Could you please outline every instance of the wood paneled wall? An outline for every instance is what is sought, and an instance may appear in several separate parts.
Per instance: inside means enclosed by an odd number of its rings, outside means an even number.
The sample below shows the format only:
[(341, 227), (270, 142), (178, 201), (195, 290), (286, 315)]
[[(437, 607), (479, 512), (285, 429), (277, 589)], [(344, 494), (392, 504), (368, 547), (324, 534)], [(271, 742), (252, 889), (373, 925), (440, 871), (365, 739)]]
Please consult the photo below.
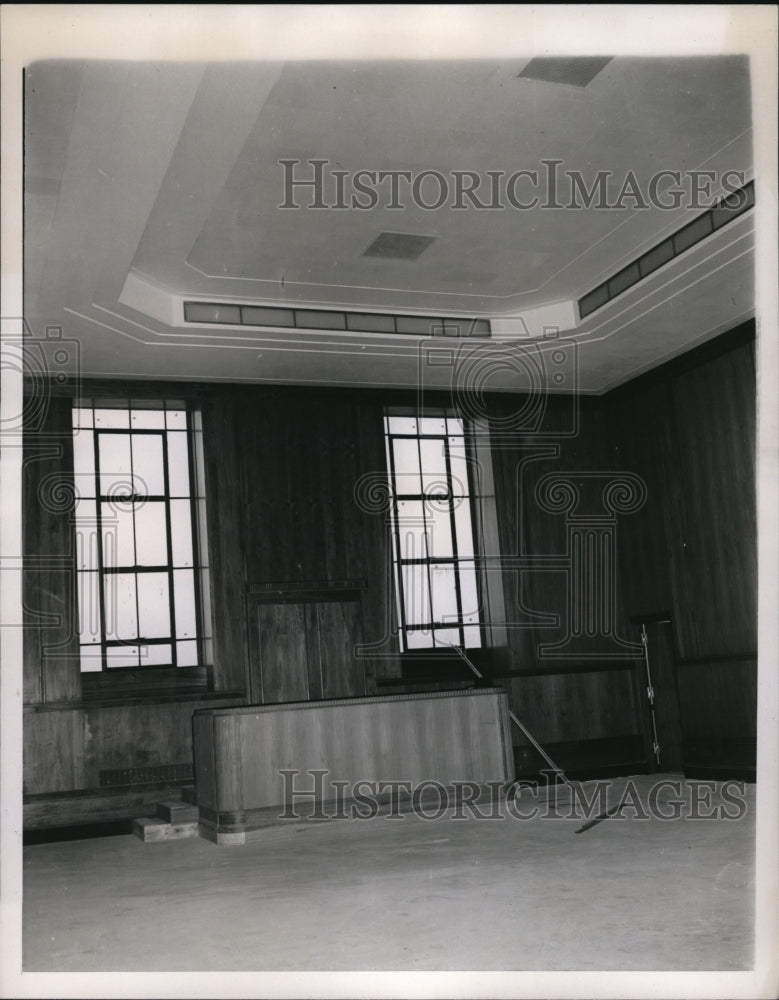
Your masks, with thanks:
[(231, 396), (226, 393), (208, 397), (202, 402), (203, 441), (206, 481), (207, 533), (212, 606), (214, 660), (213, 683), (215, 690), (248, 690), (247, 631), (245, 607), (245, 575), (243, 533), (243, 499), (240, 488), (242, 464), (238, 441), (238, 409)]
[[(616, 515), (608, 523), (609, 509), (603, 506), (603, 492), (620, 471), (610, 460), (603, 413), (599, 401), (551, 396), (546, 401), (544, 419), (534, 431), (494, 434), (493, 459), (506, 609), (510, 675), (506, 680), (513, 710), (559, 765), (572, 774), (640, 770), (645, 766), (645, 737), (636, 695), (638, 663), (633, 664), (635, 636), (624, 635), (617, 627), (596, 628), (596, 635), (578, 634), (570, 588), (580, 591), (571, 539), (573, 528), (607, 526), (619, 542), (624, 518)], [(514, 732), (518, 772), (531, 774), (546, 766), (516, 726)], [(510, 425), (511, 413), (523, 411), (514, 400), (492, 401), (492, 424), (499, 429)], [(618, 577), (610, 582), (614, 589), (621, 585)], [(562, 502), (555, 510), (555, 496)]]
[[(352, 657), (360, 669), (350, 671), (352, 681), (344, 691), (343, 667), (328, 653), (320, 665), (321, 688), (355, 696), (375, 692), (375, 678), (398, 675), (397, 641), (391, 634), (391, 598), (389, 568), (389, 530), (384, 509), (366, 507), (361, 481), (386, 474), (381, 402), (373, 402), (363, 394), (268, 390), (244, 395), (234, 414), (242, 464), (241, 493), (244, 574), (246, 587), (271, 589), (286, 599), (304, 589), (324, 591), (349, 587), (359, 589), (359, 614), (348, 608), (342, 613), (352, 624)], [(265, 701), (286, 701), (287, 689), (282, 685), (276, 693), (266, 689)], [(253, 610), (250, 628), (257, 628), (257, 618)], [(325, 637), (333, 630), (323, 629), (318, 633)], [(257, 637), (249, 635), (250, 647)]]
[(756, 431), (754, 325), (749, 323), (672, 367), (629, 385), (604, 400), (604, 414), (614, 462), (638, 472), (646, 483), (647, 503), (628, 522), (620, 539), (621, 619), (626, 623), (631, 616), (668, 612), (672, 626), (685, 766), (689, 773), (754, 774), (757, 679), (757, 550), (755, 484), (755, 447)]
[[(256, 647), (257, 594), (272, 589), (284, 601), (290, 589), (300, 595), (305, 643), (305, 690), (292, 689), (285, 678), (273, 687), (271, 666), (265, 699), (271, 703), (298, 697), (315, 699), (371, 694), (377, 677), (399, 675), (397, 643), (392, 634), (387, 511), (358, 502), (360, 478), (384, 473), (382, 403), (360, 394), (227, 388), (198, 392), (203, 421), (214, 655), (208, 674), (192, 670), (174, 672), (176, 676), (130, 671), (84, 683), (79, 671), (74, 557), (70, 398), (52, 398), (43, 425), (27, 436), (24, 474), (26, 571), (25, 576), (25, 791), (38, 822), (53, 823), (57, 806), (36, 807), (35, 796), (102, 791), (100, 771), (184, 764), (191, 756), (191, 718), (194, 710), (212, 704), (247, 704), (252, 696), (252, 649)], [(125, 802), (137, 802), (138, 791), (128, 788)], [(101, 385), (98, 395), (110, 395), (114, 387)], [(324, 591), (312, 602), (310, 587)], [(151, 390), (132, 386), (133, 396)], [(122, 809), (121, 795), (112, 806)], [(85, 799), (84, 816), (92, 815)]]
[[(746, 329), (722, 340), (707, 356), (653, 374), (601, 399), (547, 398), (541, 428), (505, 434), (508, 414), (522, 411), (522, 399), (500, 396), (487, 401), (494, 428), (492, 459), (500, 553), (506, 612), (506, 644), (491, 661), (518, 717), (575, 774), (577, 761), (593, 759), (602, 767), (635, 770), (648, 764), (646, 717), (640, 694), (643, 664), (623, 642), (638, 643), (639, 631), (628, 619), (639, 613), (667, 611), (671, 614), (685, 761), (711, 773), (748, 758), (754, 747), (756, 611), (754, 351)], [(259, 608), (298, 607), (306, 643), (304, 680), (311, 698), (375, 693), (378, 681), (401, 679), (401, 662), (392, 633), (393, 600), (386, 509), (364, 484), (385, 472), (381, 411), (400, 396), (378, 393), (234, 386), (199, 390), (203, 414), (214, 646), (213, 668), (198, 701), (192, 686), (134, 700), (129, 690), (83, 699), (74, 632), (76, 595), (72, 567), (72, 503), (67, 490), (71, 466), (69, 399), (53, 397), (44, 421), (28, 438), (25, 460), (25, 670), (25, 789), (31, 795), (93, 789), (102, 768), (181, 763), (192, 750), (188, 722), (195, 708), (214, 703), (247, 704), (252, 694), (251, 673)], [(567, 647), (549, 648), (571, 636), (571, 530), (576, 516), (602, 508), (604, 478), (629, 472), (643, 483), (647, 499), (640, 509), (614, 515), (616, 617), (606, 644), (580, 633)], [(541, 496), (550, 475), (563, 476), (578, 494), (576, 510)], [(540, 764), (515, 731), (517, 753), (529, 770)], [(283, 684), (265, 696), (270, 703), (288, 698)], [(333, 650), (349, 648), (354, 654), (348, 663)]]
[(37, 398), (35, 421), (25, 430), (23, 476), (23, 535), (25, 570), (23, 582), (24, 638), (24, 704), (69, 701), (80, 697), (76, 599), (76, 574), (72, 517), (74, 505), (71, 405), (69, 399), (53, 397)]

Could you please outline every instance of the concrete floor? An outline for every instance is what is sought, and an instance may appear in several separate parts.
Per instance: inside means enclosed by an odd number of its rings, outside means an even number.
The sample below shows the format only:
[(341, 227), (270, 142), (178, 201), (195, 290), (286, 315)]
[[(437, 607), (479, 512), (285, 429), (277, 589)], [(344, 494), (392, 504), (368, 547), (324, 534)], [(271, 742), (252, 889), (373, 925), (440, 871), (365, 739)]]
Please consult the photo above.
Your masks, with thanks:
[[(577, 835), (583, 818), (550, 815), (529, 820), (424, 819), (420, 817), (301, 824), (254, 832), (244, 846), (220, 847), (201, 839), (145, 844), (131, 836), (38, 845), (25, 848), (23, 932), (24, 971), (369, 970), (744, 970), (753, 964), (755, 787), (746, 785), (746, 814), (739, 820), (677, 820), (610, 818)], [(635, 779), (645, 801), (652, 779), (646, 776)]]

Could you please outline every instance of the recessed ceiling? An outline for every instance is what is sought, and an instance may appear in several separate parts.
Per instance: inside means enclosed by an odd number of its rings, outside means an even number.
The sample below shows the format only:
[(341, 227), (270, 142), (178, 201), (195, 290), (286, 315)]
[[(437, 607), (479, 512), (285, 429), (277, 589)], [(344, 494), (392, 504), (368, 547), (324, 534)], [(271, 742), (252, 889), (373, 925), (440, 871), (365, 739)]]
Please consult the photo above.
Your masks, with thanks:
[[(663, 266), (582, 321), (574, 305), (580, 298), (685, 225), (727, 189), (753, 177), (748, 62), (745, 57), (522, 60), (205, 63), (39, 62), (27, 68), (25, 114), (25, 318), (36, 336), (55, 326), (78, 341), (83, 374), (367, 385), (447, 385), (453, 365), (422, 363), (423, 334), (382, 336), (380, 322), (365, 321), (366, 330), (232, 330), (227, 326), (185, 323), (183, 301), (342, 312), (491, 320), (491, 343), (459, 345), (462, 351), (548, 350), (556, 337), (575, 345), (578, 388), (599, 393), (753, 315), (752, 211)], [(497, 353), (489, 388), (511, 390), (521, 387), (513, 367)]]

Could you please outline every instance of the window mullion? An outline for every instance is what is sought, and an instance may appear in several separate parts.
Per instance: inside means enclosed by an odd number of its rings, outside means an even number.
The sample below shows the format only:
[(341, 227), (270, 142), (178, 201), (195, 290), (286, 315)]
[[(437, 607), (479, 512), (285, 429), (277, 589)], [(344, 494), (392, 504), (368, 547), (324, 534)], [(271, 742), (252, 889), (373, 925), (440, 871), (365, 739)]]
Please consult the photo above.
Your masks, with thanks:
[(387, 440), (388, 444), (387, 451), (390, 471), (392, 495), (391, 499), (392, 509), (392, 526), (394, 547), (393, 558), (395, 573), (396, 592), (399, 597), (397, 602), (400, 615), (399, 634), (403, 646), (407, 648), (406, 633), (407, 628), (406, 589), (403, 582), (403, 568), (404, 562), (401, 549), (398, 507), (398, 496), (393, 444), (394, 436), (388, 435)]
[(103, 534), (102, 510), (99, 451), (99, 432), (94, 426), (95, 421), (93, 408), (92, 424), (93, 428), (91, 432), (94, 452), (95, 486), (95, 504), (97, 527), (97, 553), (98, 571), (97, 575), (100, 621), (100, 629), (101, 671), (106, 669), (107, 665), (106, 636), (106, 617), (104, 585)]
[[(186, 416), (186, 429), (188, 450), (189, 494), (190, 529), (192, 537), (192, 566), (195, 601), (195, 627), (197, 658), (198, 662), (204, 662), (203, 651), (202, 603), (200, 574), (198, 568), (201, 562), (200, 549), (200, 540), (196, 525), (195, 513), (199, 499), (197, 485), (197, 471), (195, 465), (195, 440), (194, 429), (191, 412), (187, 409)], [(174, 631), (173, 638), (175, 661), (178, 664), (178, 648), (176, 642), (177, 637)], [(174, 556), (171, 545), (169, 552), (170, 565), (174, 566)], [(175, 625), (174, 619), (171, 625)]]
[(130, 478), (132, 513), (134, 566), (133, 578), (136, 612), (136, 638), (138, 643), (137, 652), (138, 666), (141, 666), (141, 626), (140, 606), (138, 594), (138, 576), (137, 572), (138, 560), (136, 529), (136, 508), (137, 504), (134, 469), (134, 458), (135, 440), (132, 433), (132, 418), (131, 411), (128, 411), (128, 422), (130, 429)]
[(426, 507), (424, 474), (422, 466), (421, 447), (421, 435), (418, 435), (416, 440), (420, 474), (420, 486), (422, 494), (423, 536), (426, 555), (424, 562), (425, 567), (425, 577), (428, 594), (430, 630), (432, 642), (435, 646), (435, 630), (434, 625), (435, 619), (433, 603), (433, 592), (431, 576), (430, 551), (428, 540)]
[[(163, 463), (164, 490), (165, 498), (167, 561), (167, 567), (169, 602), (169, 625), (170, 631), (172, 667), (178, 667), (178, 655), (175, 607), (175, 598), (173, 566), (173, 555), (171, 521), (169, 469), (168, 464), (168, 439), (167, 414), (165, 420), (165, 427), (162, 433)], [(193, 563), (194, 561), (194, 538), (193, 540)]]
[[(454, 483), (452, 473), (449, 446), (449, 433), (444, 440), (444, 451), (447, 482), (449, 486), (449, 508), (448, 513), (450, 530), (452, 541), (452, 549), (454, 565), (455, 598), (457, 611), (457, 628), (461, 646), (465, 648), (464, 635), (463, 607), (460, 580), (456, 526), (454, 516)], [(467, 503), (470, 497), (465, 497)]]

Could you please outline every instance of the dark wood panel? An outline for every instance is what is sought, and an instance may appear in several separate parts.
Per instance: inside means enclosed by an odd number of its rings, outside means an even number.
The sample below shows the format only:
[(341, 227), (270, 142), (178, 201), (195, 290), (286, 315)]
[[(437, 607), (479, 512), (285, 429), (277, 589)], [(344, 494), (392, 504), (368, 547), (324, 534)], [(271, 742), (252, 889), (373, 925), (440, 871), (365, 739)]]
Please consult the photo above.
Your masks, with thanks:
[(626, 521), (619, 540), (624, 617), (641, 612), (671, 610), (678, 658), (690, 658), (731, 653), (756, 647), (756, 527), (754, 481), (755, 469), (755, 393), (752, 345), (742, 339), (735, 347), (692, 368), (670, 373), (665, 381), (651, 380), (631, 395), (627, 386), (605, 404), (614, 462), (628, 462), (647, 484), (647, 502), (642, 511)]
[[(101, 771), (184, 764), (192, 759), (192, 719), (195, 711), (204, 707), (203, 699), (190, 702), (171, 702), (50, 709), (40, 711), (26, 710), (24, 720), (24, 794), (37, 794), (101, 787)], [(236, 704), (235, 699), (214, 699), (210, 703), (223, 706)]]
[(252, 701), (265, 704), (293, 701), (304, 701), (309, 699), (308, 658), (306, 635), (306, 605), (301, 603), (272, 604), (260, 603), (254, 606), (253, 617), (252, 642), (255, 652), (252, 658)]
[(213, 685), (216, 690), (248, 690), (247, 653), (247, 627), (244, 597), (243, 529), (240, 462), (236, 444), (237, 407), (229, 398), (212, 397), (203, 402), (203, 441), (205, 464), (208, 537), (212, 603), (214, 660), (213, 667)]
[(378, 403), (364, 402), (355, 407), (355, 433), (360, 455), (359, 480), (354, 481), (348, 508), (348, 522), (355, 527), (360, 524), (363, 537), (363, 573), (368, 584), (362, 596), (363, 634), (364, 649), (361, 656), (367, 694), (375, 693), (377, 679), (399, 678), (401, 673), (392, 569), (390, 524), (387, 508), (368, 487), (369, 483), (380, 484), (386, 475), (386, 462), (383, 431), (383, 407)]
[(647, 484), (647, 504), (625, 527), (620, 539), (622, 617), (668, 611), (673, 629), (674, 647), (662, 649), (657, 697), (677, 683), (679, 700), (657, 705), (660, 728), (668, 724), (659, 741), (669, 751), (672, 766), (681, 754), (685, 769), (718, 769), (723, 776), (745, 767), (744, 746), (754, 739), (756, 720), (756, 678), (754, 661), (743, 660), (743, 652), (756, 649), (755, 377), (753, 343), (745, 329), (708, 346), (699, 363), (676, 366), (607, 397), (605, 407), (615, 463), (628, 459)]
[[(644, 773), (648, 770), (642, 737), (638, 735), (605, 738), (570, 741), (546, 744), (544, 749), (557, 766), (571, 779), (582, 780), (598, 777), (610, 777), (627, 774)], [(514, 746), (515, 772), (517, 778), (553, 782), (553, 777), (545, 778), (544, 773), (549, 771), (549, 765), (531, 745)]]
[(672, 394), (670, 385), (660, 384), (633, 397), (621, 395), (607, 405), (607, 425), (612, 446), (612, 464), (642, 477), (647, 497), (642, 508), (620, 522), (618, 540), (619, 585), (618, 598), (622, 627), (635, 638), (637, 633), (627, 628), (628, 619), (637, 613), (671, 609), (671, 580), (680, 557), (677, 546), (671, 541), (671, 532), (683, 509), (673, 466), (670, 412), (672, 405)]
[(354, 531), (352, 495), (361, 468), (355, 438), (355, 413), (349, 399), (324, 399), (258, 393), (257, 400), (242, 407), (240, 434), (243, 461), (247, 578), (252, 581), (350, 578), (363, 576), (362, 531)]
[(748, 345), (681, 375), (674, 383), (674, 429), (676, 444), (675, 474), (686, 501), (684, 519), (680, 519), (682, 564), (680, 573), (675, 577), (679, 654), (682, 658), (711, 655), (756, 647), (756, 514), (754, 481), (755, 471), (755, 398), (753, 365)]
[(101, 770), (185, 763), (192, 760), (192, 720), (194, 712), (204, 706), (202, 701), (92, 708), (84, 710), (85, 725), (84, 744), (84, 787), (99, 787)]
[[(500, 547), (504, 560), (504, 590), (509, 644), (515, 666), (525, 668), (552, 654), (542, 648), (566, 641), (574, 631), (569, 598), (577, 584), (573, 577), (569, 537), (573, 518), (602, 516), (601, 492), (612, 471), (602, 416), (596, 405), (580, 405), (575, 433), (557, 438), (518, 434), (513, 438), (500, 431), (514, 403), (492, 404), (493, 460)], [(539, 494), (539, 489), (550, 474), (562, 476), (578, 498), (576, 510), (554, 512)], [(598, 639), (567, 646), (566, 655), (611, 655), (613, 643)], [(545, 404), (554, 426), (563, 425), (572, 405), (569, 400), (550, 397)]]
[[(269, 580), (288, 587), (308, 581), (363, 580), (364, 631), (358, 641), (364, 643), (359, 691), (373, 687), (373, 677), (398, 675), (397, 642), (392, 635), (389, 533), (385, 508), (367, 509), (360, 501), (359, 483), (364, 476), (386, 476), (382, 426), (382, 407), (345, 397), (260, 392), (252, 403), (243, 405), (238, 433), (242, 446), (247, 578), (256, 587)], [(313, 697), (320, 689), (314, 675)]]
[(305, 635), (304, 639), (306, 648), (308, 688), (306, 697), (311, 700), (322, 700), (325, 696), (324, 676), (328, 666), (328, 657), (327, 652), (323, 652), (322, 644), (320, 640), (320, 625), (318, 613), (319, 603), (311, 603), (306, 605), (304, 609)]
[(685, 761), (684, 773), (686, 777), (712, 780), (737, 779), (755, 782), (756, 778), (757, 741), (753, 738), (697, 738), (684, 741), (683, 746)]
[(39, 422), (24, 434), (23, 523), (25, 566), (23, 585), (25, 703), (78, 699), (80, 692), (80, 673), (78, 653), (77, 608), (73, 513), (74, 498), (71, 417), (71, 401), (66, 398), (50, 398), (42, 408)]
[[(536, 739), (544, 745), (548, 743), (593, 739), (635, 734), (641, 732), (635, 695), (634, 670), (603, 672), (539, 675), (520, 678), (510, 681), (510, 703), (515, 713)], [(515, 726), (514, 731), (514, 744), (522, 744), (526, 739)]]
[(79, 711), (26, 713), (24, 718), (23, 785), (25, 794), (66, 791), (85, 787), (84, 746), (86, 737), (84, 712)]
[(366, 694), (363, 664), (357, 657), (355, 652), (362, 640), (360, 604), (353, 602), (328, 602), (311, 605), (309, 609), (311, 616), (316, 618), (316, 640), (312, 637), (311, 642), (316, 641), (322, 679), (322, 698), (358, 697)]
[(715, 739), (756, 738), (757, 680), (757, 664), (754, 659), (677, 665), (678, 684), (683, 733), (685, 740), (694, 738)]
[(310, 601), (303, 595), (296, 598), (294, 589), (288, 597), (271, 604), (265, 594), (252, 594), (249, 599), (253, 623), (251, 632), (253, 701), (263, 704), (365, 695), (364, 661), (357, 654), (362, 641), (361, 605), (358, 599), (339, 600), (339, 591), (322, 600), (323, 592)]

